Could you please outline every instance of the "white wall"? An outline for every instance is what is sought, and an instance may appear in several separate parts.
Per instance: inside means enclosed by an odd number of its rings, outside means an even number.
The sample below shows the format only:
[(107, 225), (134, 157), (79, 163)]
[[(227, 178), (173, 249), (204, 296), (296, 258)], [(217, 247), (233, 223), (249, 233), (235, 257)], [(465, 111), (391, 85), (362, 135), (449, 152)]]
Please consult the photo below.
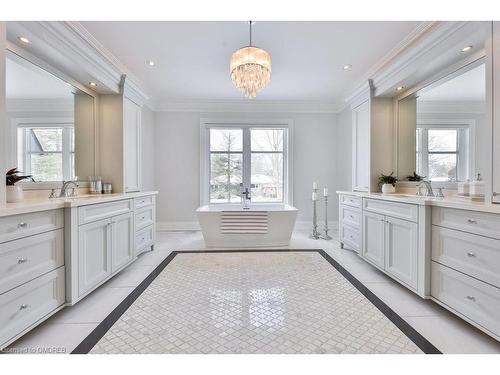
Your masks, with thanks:
[(142, 129), (141, 138), (142, 146), (141, 144), (142, 152), (141, 158), (142, 172), (141, 170), (142, 178), (142, 190), (155, 190), (155, 151), (154, 153), (155, 145), (155, 115), (150, 109), (144, 106), (141, 113), (141, 125)]
[(335, 158), (337, 174), (337, 185), (339, 190), (352, 190), (352, 112), (349, 106), (337, 114), (336, 119), (337, 134), (336, 135), (336, 153)]
[[(333, 221), (337, 219), (337, 200), (334, 193), (337, 188), (336, 138), (337, 137), (336, 114), (289, 113), (226, 113), (156, 112), (155, 117), (155, 170), (157, 174), (155, 184), (160, 193), (158, 198), (157, 219), (162, 228), (183, 228), (197, 222), (195, 212), (199, 205), (200, 142), (199, 138), (200, 126), (200, 118), (221, 119), (292, 119), (294, 123), (293, 168), (294, 185), (293, 190), (293, 203), (299, 210), (298, 221), (310, 221), (312, 216), (310, 202), (312, 182), (317, 181), (320, 187), (329, 186), (331, 193), (329, 219)], [(319, 215), (323, 219), (323, 207), (320, 206)]]

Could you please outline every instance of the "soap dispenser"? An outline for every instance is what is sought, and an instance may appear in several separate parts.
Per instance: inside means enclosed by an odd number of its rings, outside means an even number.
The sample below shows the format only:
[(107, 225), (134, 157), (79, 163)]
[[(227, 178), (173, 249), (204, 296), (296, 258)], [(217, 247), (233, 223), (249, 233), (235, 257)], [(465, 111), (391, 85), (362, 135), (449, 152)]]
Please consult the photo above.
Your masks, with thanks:
[(480, 173), (477, 173), (476, 177), (473, 180), (470, 184), (470, 196), (471, 200), (478, 201), (484, 201), (485, 195), (485, 183), (483, 179), (482, 178)]

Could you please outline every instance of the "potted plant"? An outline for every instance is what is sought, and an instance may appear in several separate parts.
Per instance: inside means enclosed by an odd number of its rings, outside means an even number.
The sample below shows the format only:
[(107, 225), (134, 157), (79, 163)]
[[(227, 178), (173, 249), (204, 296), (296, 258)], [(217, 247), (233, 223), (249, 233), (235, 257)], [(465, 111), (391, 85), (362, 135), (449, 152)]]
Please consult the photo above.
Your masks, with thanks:
[(21, 172), (16, 169), (18, 168), (13, 168), (8, 170), (6, 174), (6, 183), (7, 187), (6, 192), (6, 199), (8, 203), (13, 203), (22, 201), (24, 197), (24, 193), (22, 187), (15, 184), (18, 182), (26, 179), (30, 179), (34, 181), (31, 175), (20, 175)]
[(395, 185), (398, 179), (394, 176), (392, 171), (390, 175), (386, 175), (382, 174), (381, 175), (378, 180), (378, 184), (384, 194), (395, 193)]

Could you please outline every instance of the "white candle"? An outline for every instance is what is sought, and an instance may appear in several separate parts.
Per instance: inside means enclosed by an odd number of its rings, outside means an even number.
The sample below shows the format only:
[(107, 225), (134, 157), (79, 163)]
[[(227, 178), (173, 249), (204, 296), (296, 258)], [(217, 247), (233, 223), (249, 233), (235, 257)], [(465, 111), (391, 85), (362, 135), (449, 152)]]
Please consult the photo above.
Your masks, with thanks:
[(317, 200), (317, 193), (316, 192), (312, 192), (312, 200), (315, 201)]
[(329, 188), (325, 187), (323, 193), (324, 197), (328, 197), (328, 189)]
[(317, 189), (317, 183), (315, 180), (313, 183), (313, 189)]

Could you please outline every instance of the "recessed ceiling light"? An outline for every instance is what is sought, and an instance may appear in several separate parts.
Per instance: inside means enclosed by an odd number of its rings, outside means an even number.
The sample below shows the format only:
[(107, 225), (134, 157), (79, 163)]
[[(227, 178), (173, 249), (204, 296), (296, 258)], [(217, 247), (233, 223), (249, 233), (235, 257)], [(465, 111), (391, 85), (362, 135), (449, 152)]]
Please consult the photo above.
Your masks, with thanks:
[(26, 44), (29, 44), (30, 42), (30, 41), (27, 37), (21, 36), (19, 36), (18, 39), (22, 42)]
[(353, 65), (347, 64), (343, 66), (343, 70), (350, 70), (352, 66)]
[(146, 64), (150, 66), (155, 66), (155, 62), (152, 60), (148, 60), (147, 59)]
[(474, 46), (471, 45), (467, 46), (461, 49), (461, 52), (466, 52), (472, 49), (473, 47)]
[(398, 91), (400, 91), (404, 89), (404, 86), (399, 86), (395, 89)]
[(97, 85), (97, 83), (93, 82), (89, 82), (89, 85), (93, 87), (96, 87)]

